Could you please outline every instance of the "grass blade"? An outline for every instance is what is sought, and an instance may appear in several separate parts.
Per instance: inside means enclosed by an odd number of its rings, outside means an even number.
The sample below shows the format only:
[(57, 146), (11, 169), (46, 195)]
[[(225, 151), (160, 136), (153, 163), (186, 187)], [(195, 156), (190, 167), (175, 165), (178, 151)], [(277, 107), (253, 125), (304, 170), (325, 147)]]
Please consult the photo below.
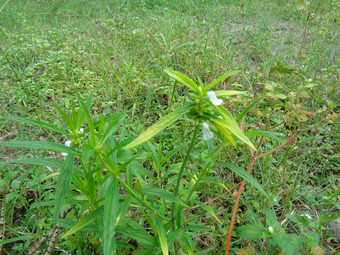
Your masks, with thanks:
[(168, 242), (167, 240), (165, 231), (163, 226), (162, 221), (159, 217), (156, 217), (155, 224), (156, 232), (157, 230), (158, 240), (159, 240), (163, 255), (168, 255), (169, 253)]

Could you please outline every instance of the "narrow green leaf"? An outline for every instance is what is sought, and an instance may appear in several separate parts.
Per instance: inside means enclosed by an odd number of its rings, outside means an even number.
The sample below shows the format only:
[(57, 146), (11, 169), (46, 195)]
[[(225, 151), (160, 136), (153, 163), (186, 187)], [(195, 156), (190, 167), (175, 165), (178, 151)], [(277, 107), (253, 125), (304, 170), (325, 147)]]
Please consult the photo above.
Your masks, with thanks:
[(53, 125), (40, 121), (26, 118), (16, 117), (2, 117), (7, 120), (11, 120), (21, 122), (30, 125), (53, 131), (61, 134), (68, 135), (68, 132)]
[(198, 93), (199, 89), (198, 85), (191, 79), (185, 75), (179, 72), (169, 69), (165, 69), (164, 71), (171, 77), (178, 81), (179, 82), (186, 86), (191, 90), (197, 93)]
[(237, 147), (236, 144), (235, 140), (234, 139), (227, 129), (226, 129), (223, 124), (222, 126), (219, 122), (213, 122), (214, 126), (226, 137), (235, 148)]
[(18, 148), (19, 147), (23, 148), (38, 149), (54, 151), (64, 152), (77, 156), (81, 156), (81, 152), (77, 151), (76, 149), (72, 148), (59, 144), (50, 142), (30, 141), (11, 141), (7, 142), (0, 142), (0, 146), (7, 147), (14, 147)]
[(227, 162), (223, 162), (219, 161), (217, 162), (223, 165), (232, 171), (239, 176), (244, 179), (256, 188), (270, 201), (271, 201), (270, 197), (268, 195), (264, 190), (261, 185), (257, 182), (255, 178), (252, 176), (245, 170), (239, 167)]
[(219, 91), (215, 91), (216, 96), (219, 97), (225, 97), (237, 95), (246, 94), (248, 93), (246, 91), (242, 91), (226, 90), (217, 90)]
[(282, 134), (280, 133), (271, 131), (257, 130), (249, 130), (245, 132), (244, 131), (244, 135), (251, 136), (258, 136), (267, 137), (276, 140), (280, 142), (283, 140), (281, 138)]
[(254, 146), (248, 138), (243, 134), (236, 121), (228, 110), (222, 106), (216, 107), (215, 105), (215, 108), (222, 117), (222, 119), (216, 119), (212, 120), (212, 123), (216, 125), (222, 126), (229, 130), (229, 131), (247, 145), (251, 147), (254, 150), (256, 150), (255, 146)]
[(205, 92), (210, 90), (215, 86), (219, 84), (219, 83), (236, 74), (240, 72), (241, 71), (233, 71), (229, 72), (216, 79), (212, 82), (206, 86), (204, 88), (203, 86), (203, 91)]
[(127, 113), (123, 112), (119, 114), (116, 119), (112, 120), (112, 121), (108, 127), (106, 129), (104, 134), (101, 139), (101, 143), (104, 144), (104, 143), (118, 128), (123, 122), (126, 116), (126, 114)]
[(163, 255), (168, 255), (169, 253), (168, 243), (167, 240), (165, 231), (163, 226), (162, 221), (159, 217), (156, 217), (155, 223), (155, 227), (157, 231), (158, 240), (159, 240), (161, 247)]
[(214, 231), (211, 228), (203, 225), (188, 225), (182, 228), (183, 230), (198, 231), (198, 232), (203, 231), (210, 231), (208, 232)]
[(181, 205), (188, 208), (189, 206), (187, 205), (181, 200), (180, 199), (175, 197), (173, 193), (166, 191), (162, 189), (156, 188), (143, 188), (145, 189), (141, 189), (140, 192), (145, 194), (152, 195), (165, 199), (170, 201)]
[(242, 119), (254, 106), (264, 98), (264, 96), (263, 96), (259, 98), (243, 110), (236, 118), (236, 122), (239, 123), (240, 123)]
[(118, 188), (119, 188), (118, 182), (115, 178), (110, 185), (109, 189), (106, 196), (104, 207), (103, 231), (103, 249), (104, 255), (111, 255), (116, 250), (116, 246), (115, 231), (117, 220), (119, 213), (119, 192)]
[(135, 240), (146, 246), (152, 246), (156, 245), (156, 239), (145, 231), (143, 232), (140, 231), (140, 230), (129, 228), (125, 228), (119, 227), (118, 229), (117, 227), (117, 232)]
[(81, 220), (68, 231), (61, 237), (62, 239), (67, 237), (75, 233), (80, 230), (89, 225), (99, 218), (103, 216), (104, 210), (103, 206), (102, 206), (91, 212), (87, 215), (81, 218)]
[(68, 155), (61, 170), (60, 169), (60, 174), (58, 178), (58, 182), (57, 182), (55, 199), (53, 215), (53, 220), (55, 224), (56, 222), (64, 202), (69, 191), (69, 187), (71, 182), (74, 159), (74, 155)]
[(59, 111), (60, 114), (63, 118), (66, 123), (71, 130), (75, 130), (75, 126), (74, 126), (75, 124), (67, 114), (58, 106), (54, 104), (53, 104), (55, 108)]
[(28, 235), (25, 235), (17, 237), (7, 239), (0, 242), (0, 245), (2, 245), (10, 243), (24, 240), (31, 239), (35, 236), (31, 235), (27, 234)]
[(85, 115), (89, 128), (91, 135), (91, 140), (94, 144), (95, 134), (94, 129), (94, 125), (89, 111), (87, 106), (82, 99), (78, 91), (76, 89), (75, 93), (76, 92), (77, 99), (80, 104), (83, 111)]
[(169, 126), (190, 110), (193, 106), (193, 104), (189, 104), (179, 109), (178, 109), (162, 118), (161, 120), (149, 128), (141, 134), (133, 141), (125, 147), (125, 149), (129, 149), (136, 146), (141, 144), (146, 141), (150, 139), (158, 133)]
[(218, 217), (217, 216), (214, 211), (211, 207), (199, 201), (194, 201), (194, 203), (198, 204), (201, 208), (207, 212), (220, 224), (222, 224)]

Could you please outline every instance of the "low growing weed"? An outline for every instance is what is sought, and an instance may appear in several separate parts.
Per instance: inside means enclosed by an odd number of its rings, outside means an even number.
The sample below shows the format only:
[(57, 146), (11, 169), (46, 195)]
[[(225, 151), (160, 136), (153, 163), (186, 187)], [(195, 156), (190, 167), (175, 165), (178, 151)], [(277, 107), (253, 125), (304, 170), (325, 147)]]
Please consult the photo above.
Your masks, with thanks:
[[(55, 104), (68, 129), (61, 128), (41, 121), (17, 117), (3, 117), (3, 121), (15, 121), (22, 124), (31, 125), (54, 132), (66, 137), (65, 145), (42, 141), (9, 141), (0, 143), (2, 147), (16, 148), (20, 147), (43, 151), (40, 157), (23, 158), (2, 163), (1, 168), (8, 169), (2, 177), (2, 203), (7, 205), (6, 214), (11, 218), (20, 210), (30, 213), (32, 218), (39, 217), (39, 223), (26, 225), (30, 234), (22, 236), (14, 230), (2, 244), (28, 239), (33, 241), (20, 243), (14, 248), (21, 252), (34, 249), (51, 254), (57, 244), (59, 250), (72, 253), (137, 254), (204, 254), (208, 252), (221, 252), (226, 244), (226, 255), (232, 247), (245, 247), (244, 242), (258, 242), (262, 239), (269, 243), (265, 250), (277, 250), (289, 254), (308, 252), (318, 246), (321, 250), (322, 220), (318, 224), (308, 221), (310, 216), (279, 212), (274, 210), (286, 202), (286, 208), (290, 207), (297, 179), (283, 179), (276, 185), (287, 185), (280, 191), (259, 183), (258, 172), (251, 174), (263, 164), (263, 172), (270, 168), (285, 167), (285, 163), (274, 157), (281, 149), (294, 150), (300, 136), (314, 129), (327, 121), (335, 121), (337, 116), (332, 107), (324, 108), (311, 112), (304, 109), (300, 102), (309, 96), (317, 85), (309, 82), (304, 83), (286, 95), (283, 84), (275, 82), (265, 84), (258, 97), (234, 118), (230, 111), (225, 107), (223, 98), (245, 95), (245, 91), (229, 90), (213, 90), (217, 85), (240, 72), (229, 72), (205, 86), (199, 78), (197, 83), (181, 73), (167, 69), (166, 74), (187, 87), (190, 98), (182, 101), (186, 103), (162, 118), (137, 137), (126, 128), (129, 109), (93, 120), (90, 109), (94, 94), (92, 91), (85, 103), (76, 89), (76, 97), (70, 100), (71, 110), (70, 115)], [(178, 123), (187, 134), (191, 136), (190, 140), (174, 147), (162, 132)], [(255, 203), (251, 207), (241, 200), (241, 195), (247, 181), (257, 194), (264, 198), (261, 202), (264, 209)], [(33, 183), (25, 183), (15, 177), (19, 167), (13, 168), (13, 164), (37, 166), (37, 170), (27, 177)], [(239, 210), (239, 204), (247, 208), (246, 220), (249, 224), (238, 227), (235, 234), (233, 230)], [(239, 189), (232, 194), (236, 201), (233, 209), (218, 201), (221, 197), (230, 195), (233, 189)], [(18, 203), (24, 196), (25, 188), (32, 192), (35, 199), (24, 199)], [(256, 107), (261, 104), (271, 109), (270, 113), (264, 114)], [(246, 125), (246, 119), (256, 119), (253, 125)], [(284, 230), (289, 223), (297, 231)], [(260, 247), (251, 246), (246, 249), (251, 252)], [(186, 149), (183, 157), (176, 155)], [(55, 151), (55, 157), (46, 157)], [(65, 230), (59, 238), (60, 229)], [(41, 166), (51, 171), (46, 173)], [(52, 214), (46, 209), (52, 207)], [(252, 207), (259, 212), (251, 212)], [(267, 222), (261, 221), (263, 215)], [(167, 152), (162, 148), (171, 148)], [(328, 212), (334, 211), (332, 206)], [(239, 183), (232, 187), (233, 182)], [(229, 201), (235, 200), (228, 196)]]

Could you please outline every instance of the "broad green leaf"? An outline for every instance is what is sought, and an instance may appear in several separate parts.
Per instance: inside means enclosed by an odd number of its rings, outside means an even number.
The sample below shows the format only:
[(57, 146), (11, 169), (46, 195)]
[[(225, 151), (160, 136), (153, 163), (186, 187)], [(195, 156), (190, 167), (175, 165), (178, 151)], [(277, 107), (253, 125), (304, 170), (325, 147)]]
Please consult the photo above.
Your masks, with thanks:
[(220, 224), (222, 224), (218, 217), (216, 215), (213, 209), (209, 206), (201, 202), (196, 200), (196, 201), (193, 202), (197, 204), (201, 207), (201, 208), (207, 212)]
[(67, 237), (75, 233), (80, 230), (89, 225), (99, 218), (103, 216), (104, 209), (103, 206), (102, 206), (91, 212), (87, 215), (81, 218), (79, 222), (76, 224), (68, 231), (61, 237), (62, 239)]
[(236, 121), (228, 110), (222, 106), (218, 107), (215, 106), (215, 108), (222, 117), (222, 119), (216, 119), (212, 120), (212, 123), (219, 126), (223, 126), (224, 128), (228, 129), (229, 132), (234, 135), (247, 145), (251, 147), (254, 150), (256, 150), (255, 146), (254, 146), (248, 138), (243, 134)]
[(303, 245), (303, 241), (302, 238), (294, 234), (278, 233), (273, 236), (273, 241), (277, 243), (280, 247), (283, 250), (281, 251), (287, 255), (292, 255), (296, 254)]
[(165, 231), (163, 226), (162, 221), (159, 217), (156, 217), (155, 223), (155, 227), (157, 232), (158, 240), (159, 240), (163, 255), (168, 255), (169, 253), (168, 243), (167, 240)]
[(118, 182), (115, 178), (110, 185), (109, 189), (107, 193), (104, 206), (103, 229), (103, 249), (104, 255), (111, 255), (116, 249), (116, 244), (115, 231), (117, 220), (119, 213), (119, 192), (118, 188), (119, 188)]
[(263, 96), (259, 98), (243, 110), (236, 118), (236, 122), (239, 123), (240, 123), (242, 119), (254, 106), (264, 98), (264, 96)]
[(164, 71), (171, 77), (178, 81), (179, 82), (186, 86), (193, 91), (197, 93), (199, 92), (199, 88), (197, 84), (191, 79), (185, 75), (179, 72), (169, 69), (165, 69)]
[(239, 176), (244, 179), (256, 188), (270, 201), (271, 201), (270, 197), (268, 195), (264, 190), (261, 185), (257, 182), (255, 178), (252, 176), (245, 170), (241, 168), (230, 163), (217, 161), (221, 164), (223, 165), (232, 171)]
[(270, 131), (258, 130), (251, 130), (244, 132), (244, 135), (251, 136), (261, 136), (271, 138), (281, 142), (282, 140), (281, 135), (282, 137), (282, 134), (277, 132)]
[(74, 161), (74, 156), (72, 155), (68, 155), (61, 170), (60, 171), (60, 175), (59, 175), (57, 184), (56, 189), (55, 201), (54, 205), (53, 218), (54, 223), (56, 223), (58, 217), (64, 202), (69, 191), (69, 187), (71, 182), (72, 177), (72, 173)]
[(296, 3), (295, 3), (297, 10), (306, 10), (308, 8), (308, 4), (306, 0), (296, 0)]
[(30, 141), (11, 141), (7, 142), (0, 142), (0, 146), (7, 147), (12, 147), (16, 148), (20, 147), (23, 148), (38, 149), (63, 152), (77, 156), (82, 156), (81, 152), (78, 151), (73, 148), (68, 147), (60, 144), (50, 142)]
[[(219, 84), (219, 83), (232, 76), (240, 72), (241, 71), (232, 71), (230, 72), (229, 72), (216, 79), (212, 82), (204, 87), (203, 86), (203, 91), (205, 92), (210, 90), (215, 86)], [(217, 96), (217, 93), (216, 94)]]
[(226, 90), (217, 90), (219, 91), (215, 91), (216, 96), (219, 97), (225, 97), (237, 95), (244, 94), (248, 93), (246, 91), (242, 91)]
[(61, 134), (68, 135), (68, 132), (53, 125), (51, 125), (47, 123), (41, 121), (29, 119), (28, 118), (14, 117), (2, 117), (7, 120), (12, 120), (24, 123), (30, 125), (53, 131)]
[(244, 226), (238, 227), (236, 233), (237, 231), (237, 235), (246, 239), (249, 241), (252, 241), (257, 240), (261, 237), (264, 230), (264, 227), (261, 222), (254, 222)]
[(169, 126), (190, 110), (193, 106), (193, 104), (190, 104), (178, 109), (162, 118), (161, 120), (149, 128), (141, 134), (133, 141), (125, 147), (125, 149), (129, 149), (136, 146), (141, 144), (146, 141), (150, 139), (158, 133), (160, 132)]
[(181, 206), (189, 208), (187, 207), (190, 207), (183, 202), (183, 201), (178, 198), (175, 197), (173, 193), (166, 191), (162, 189), (156, 188), (143, 188), (145, 189), (141, 189), (140, 192), (149, 195), (153, 195), (170, 201), (181, 205)]

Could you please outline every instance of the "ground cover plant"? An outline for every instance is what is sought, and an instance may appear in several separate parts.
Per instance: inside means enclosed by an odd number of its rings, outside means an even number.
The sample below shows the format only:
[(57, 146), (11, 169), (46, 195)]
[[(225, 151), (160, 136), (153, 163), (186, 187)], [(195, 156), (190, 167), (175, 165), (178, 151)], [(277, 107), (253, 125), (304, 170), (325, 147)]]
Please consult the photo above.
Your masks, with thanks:
[(339, 143), (338, 128), (339, 66), (338, 1), (240, 1), (151, 1), (27, 1), (2, 1), (0, 7), (1, 45), (0, 138), (1, 252), (5, 254), (252, 254), (336, 254), (339, 242), (339, 229), (334, 225), (339, 217)]

